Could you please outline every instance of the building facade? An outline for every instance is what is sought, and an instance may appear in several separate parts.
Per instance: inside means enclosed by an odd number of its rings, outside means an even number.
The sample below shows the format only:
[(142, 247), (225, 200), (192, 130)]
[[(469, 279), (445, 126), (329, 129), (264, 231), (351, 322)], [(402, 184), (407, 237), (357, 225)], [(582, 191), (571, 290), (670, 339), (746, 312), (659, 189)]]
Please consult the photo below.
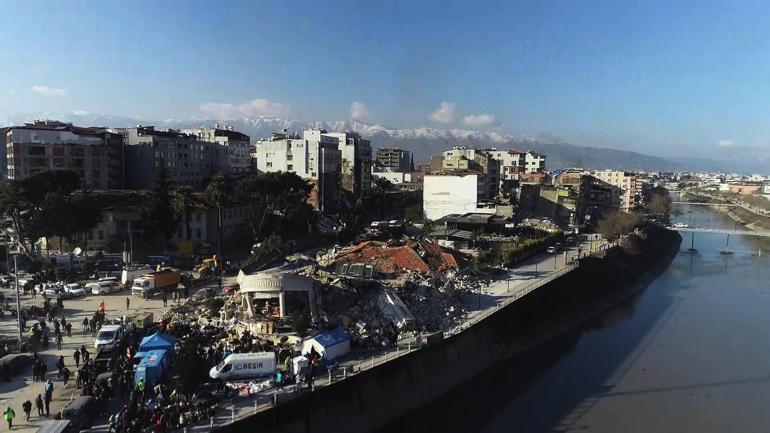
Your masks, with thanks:
[(525, 173), (540, 173), (545, 172), (546, 168), (546, 156), (532, 151), (528, 151), (525, 156)]
[(341, 178), (340, 173), (342, 161), (338, 138), (326, 135), (323, 130), (306, 130), (302, 136), (285, 134), (274, 134), (271, 138), (258, 141), (255, 148), (256, 167), (258, 172), (264, 173), (273, 172), (290, 172), (313, 182), (314, 188), (311, 194), (310, 203), (318, 209), (324, 212), (335, 212), (339, 208), (341, 189)]
[(331, 133), (323, 132), (322, 135), (337, 139), (342, 161), (340, 174), (342, 189), (350, 193), (355, 197), (368, 197), (371, 189), (372, 155), (372, 150), (370, 141), (362, 138), (360, 134), (351, 132), (339, 133)]
[(236, 131), (229, 127), (216, 125), (214, 128), (206, 128), (184, 129), (181, 132), (198, 138), (198, 140), (217, 144), (219, 146), (212, 146), (212, 168), (214, 172), (221, 172), (233, 176), (238, 176), (249, 172), (251, 165), (250, 157), (249, 153), (250, 149), (250, 136)]
[(597, 179), (612, 185), (620, 190), (620, 195), (617, 202), (616, 207), (627, 212), (642, 204), (641, 188), (637, 186), (637, 175), (618, 170), (601, 170), (592, 172), (592, 175)]
[(151, 188), (154, 184), (155, 178), (162, 163), (168, 170), (170, 183), (174, 186), (188, 185), (197, 188), (202, 188), (216, 172), (215, 155), (213, 149), (220, 145), (208, 141), (204, 141), (193, 135), (187, 134), (177, 130), (157, 130), (152, 126), (139, 126), (135, 128), (118, 128), (113, 131), (122, 135), (125, 144), (127, 172), (126, 184), (128, 188), (135, 189)]
[(488, 209), (483, 207), (482, 203), (487, 187), (486, 177), (481, 173), (467, 173), (463, 174), (425, 175), (423, 185), (423, 208), (425, 217), (431, 220), (436, 220), (451, 214), (462, 214), (471, 212), (490, 213), (495, 214), (495, 208)]
[(377, 168), (383, 171), (388, 171), (406, 173), (413, 171), (412, 153), (409, 151), (396, 148), (380, 148), (376, 150), (376, 159), (375, 164)]
[(26, 125), (7, 128), (5, 136), (7, 161), (7, 179), (18, 179), (47, 170), (64, 169), (75, 171), (83, 180), (85, 186), (94, 189), (106, 189), (123, 188), (125, 184), (125, 172), (123, 143), (121, 137), (102, 128), (81, 128), (68, 123), (49, 121), (37, 121)]

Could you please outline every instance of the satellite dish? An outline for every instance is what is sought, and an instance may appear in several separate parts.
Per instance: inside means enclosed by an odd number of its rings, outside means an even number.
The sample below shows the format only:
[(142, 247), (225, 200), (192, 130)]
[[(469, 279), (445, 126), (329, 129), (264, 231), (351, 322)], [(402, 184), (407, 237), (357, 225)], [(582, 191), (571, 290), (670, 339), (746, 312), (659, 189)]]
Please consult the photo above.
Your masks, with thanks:
[(78, 255), (80, 255), (82, 253), (82, 249), (80, 247), (76, 247), (73, 251), (73, 254)]

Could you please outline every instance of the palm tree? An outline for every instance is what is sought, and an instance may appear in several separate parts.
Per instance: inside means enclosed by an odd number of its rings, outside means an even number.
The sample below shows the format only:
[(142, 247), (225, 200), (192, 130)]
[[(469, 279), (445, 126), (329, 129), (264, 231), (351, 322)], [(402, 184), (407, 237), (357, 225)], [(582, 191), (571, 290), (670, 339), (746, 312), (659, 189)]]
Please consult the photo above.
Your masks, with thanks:
[(173, 193), (172, 200), (172, 205), (175, 211), (185, 222), (185, 238), (189, 240), (191, 231), (190, 232), (191, 215), (196, 205), (196, 201), (193, 195), (193, 190), (191, 186), (187, 185), (179, 186)]
[(223, 257), (222, 234), (222, 212), (223, 208), (229, 200), (232, 194), (232, 186), (229, 178), (221, 173), (217, 173), (211, 180), (205, 191), (205, 195), (208, 201), (217, 207), (218, 216), (217, 233), (217, 257), (220, 274), (219, 284), (222, 285), (222, 273), (223, 267), (221, 262)]

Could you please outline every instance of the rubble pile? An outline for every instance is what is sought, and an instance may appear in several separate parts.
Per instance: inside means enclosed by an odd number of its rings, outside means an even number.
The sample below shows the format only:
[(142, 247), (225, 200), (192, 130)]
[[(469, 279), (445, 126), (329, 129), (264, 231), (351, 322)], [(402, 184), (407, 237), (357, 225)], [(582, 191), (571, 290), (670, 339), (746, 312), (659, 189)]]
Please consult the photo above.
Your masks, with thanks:
[(559, 226), (549, 219), (544, 219), (529, 218), (522, 220), (518, 227), (531, 227), (540, 230), (550, 232), (555, 232), (560, 230)]

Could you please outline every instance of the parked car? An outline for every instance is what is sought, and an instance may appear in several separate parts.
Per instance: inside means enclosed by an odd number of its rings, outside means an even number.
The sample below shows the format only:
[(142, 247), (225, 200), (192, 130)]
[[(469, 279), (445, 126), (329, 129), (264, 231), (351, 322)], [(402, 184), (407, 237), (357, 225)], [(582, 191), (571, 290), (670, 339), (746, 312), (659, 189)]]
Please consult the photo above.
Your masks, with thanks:
[(74, 297), (86, 296), (87, 292), (80, 284), (76, 283), (69, 283), (71, 284), (67, 284), (63, 287), (65, 292), (70, 294)]
[(86, 286), (86, 290), (91, 292), (92, 294), (101, 295), (107, 294), (120, 291), (123, 287), (117, 280), (113, 280), (101, 281), (89, 283)]
[(11, 284), (14, 280), (14, 277), (11, 275), (0, 275), (0, 285), (7, 286)]
[(550, 254), (555, 254), (556, 252), (556, 248), (553, 246), (549, 246), (546, 250), (547, 253)]

